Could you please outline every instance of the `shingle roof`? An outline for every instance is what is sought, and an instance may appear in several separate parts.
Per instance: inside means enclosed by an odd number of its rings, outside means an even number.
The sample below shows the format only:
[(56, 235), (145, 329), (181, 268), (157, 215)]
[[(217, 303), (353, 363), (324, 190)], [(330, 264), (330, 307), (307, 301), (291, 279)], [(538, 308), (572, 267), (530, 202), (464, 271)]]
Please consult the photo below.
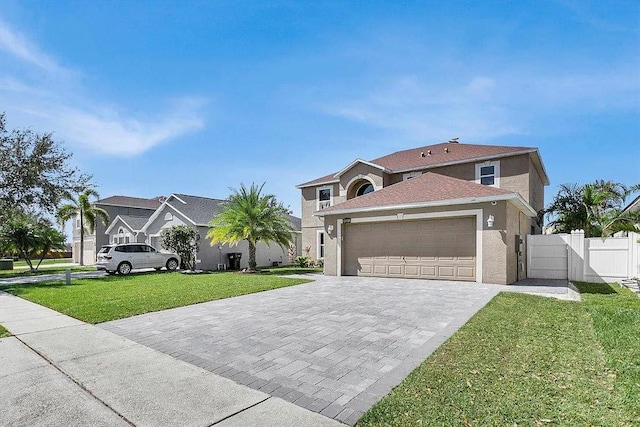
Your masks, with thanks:
[[(496, 156), (529, 150), (534, 150), (534, 148), (484, 145), (475, 144), (453, 143), (444, 142), (439, 144), (400, 151), (372, 160), (371, 162), (395, 171), (415, 168), (433, 166), (446, 163), (492, 156)], [(420, 154), (424, 152), (424, 157)], [(430, 149), (431, 155), (428, 154)]]
[[(507, 155), (513, 153), (531, 151), (536, 149), (529, 147), (483, 145), (477, 144), (453, 143), (446, 142), (437, 144), (400, 151), (369, 161), (394, 172), (407, 170), (433, 167), (438, 165), (489, 157)], [(336, 179), (334, 173), (299, 185), (299, 187), (307, 186), (331, 181)]]
[[(175, 193), (172, 194), (184, 202), (184, 204), (177, 200), (169, 200), (170, 204), (198, 225), (207, 225), (215, 215), (216, 216), (222, 209), (227, 201), (223, 200)], [(295, 216), (289, 215), (289, 219), (295, 231), (301, 231), (301, 219)]]
[(140, 231), (146, 223), (151, 216), (152, 212), (147, 216), (140, 216), (122, 215), (118, 215), (128, 226), (132, 228), (133, 231)]
[(502, 189), (479, 184), (430, 172), (427, 172), (417, 177), (385, 187), (377, 191), (354, 198), (322, 210), (323, 213), (330, 213), (334, 211), (341, 211), (347, 209), (358, 209), (440, 201), (473, 198), (508, 195), (516, 193)]
[(151, 209), (155, 210), (162, 204), (159, 198), (148, 199), (135, 197), (114, 195), (97, 201), (96, 204), (113, 205), (118, 206), (133, 207), (138, 208)]
[(217, 215), (223, 208), (225, 200), (215, 199), (198, 196), (187, 195), (174, 193), (173, 196), (175, 196), (184, 202), (183, 204), (178, 200), (169, 200), (169, 203), (194, 222), (199, 225), (205, 225), (209, 223), (213, 217)]
[(291, 215), (289, 215), (289, 220), (292, 226), (295, 231), (301, 231), (301, 218), (296, 217)]

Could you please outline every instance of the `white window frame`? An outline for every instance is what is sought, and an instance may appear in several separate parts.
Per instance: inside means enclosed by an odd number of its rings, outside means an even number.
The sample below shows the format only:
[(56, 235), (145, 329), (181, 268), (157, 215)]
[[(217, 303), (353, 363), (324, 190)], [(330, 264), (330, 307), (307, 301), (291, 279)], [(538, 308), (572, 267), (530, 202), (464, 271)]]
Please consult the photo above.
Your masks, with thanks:
[(481, 168), (490, 166), (494, 166), (494, 175), (493, 173), (494, 180), (494, 184), (488, 186), (499, 188), (500, 186), (500, 161), (488, 161), (481, 163), (477, 163), (475, 166), (475, 183), (482, 184), (480, 178), (490, 176), (492, 175), (481, 175)]
[(423, 174), (419, 171), (413, 171), (415, 172), (404, 173), (403, 176), (403, 181), (417, 177)]
[[(321, 187), (317, 187), (316, 192), (317, 210), (321, 210), (331, 206), (333, 205), (333, 186), (325, 186)], [(320, 192), (324, 190), (329, 190), (329, 199), (327, 204), (327, 201), (320, 201)]]
[[(317, 239), (316, 258), (319, 259), (324, 259), (324, 257), (326, 253), (326, 235), (323, 230), (317, 230)], [(321, 235), (323, 236), (323, 240), (321, 240)]]
[(76, 216), (75, 227), (76, 229), (80, 229), (81, 225), (81, 221), (79, 215)]
[(170, 221), (173, 220), (173, 216), (171, 212), (167, 212), (164, 217), (165, 222), (166, 221)]

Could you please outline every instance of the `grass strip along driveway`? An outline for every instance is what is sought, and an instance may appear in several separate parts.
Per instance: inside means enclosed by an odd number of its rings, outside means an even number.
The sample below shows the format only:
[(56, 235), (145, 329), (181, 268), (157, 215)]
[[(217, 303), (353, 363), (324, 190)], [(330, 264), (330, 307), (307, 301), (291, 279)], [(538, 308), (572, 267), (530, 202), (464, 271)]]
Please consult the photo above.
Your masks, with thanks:
[(65, 273), (68, 268), (73, 272), (92, 271), (96, 271), (95, 267), (88, 266), (82, 267), (77, 266), (69, 267), (58, 267), (52, 266), (44, 268), (41, 266), (37, 271), (33, 272), (27, 269), (0, 270), (0, 279), (5, 279), (19, 277), (29, 277), (41, 275), (54, 274), (58, 274)]
[(479, 426), (594, 425), (623, 426), (640, 425), (640, 299), (627, 290), (614, 285), (578, 284), (584, 302), (569, 302), (528, 295), (500, 293), (398, 386), (359, 419), (358, 426)]
[(59, 312), (90, 323), (98, 323), (132, 316), (140, 314), (241, 295), (305, 283), (310, 280), (255, 274), (239, 274), (231, 272), (195, 275), (177, 273), (143, 273), (126, 276), (111, 276), (93, 279), (74, 279), (69, 287), (60, 281), (0, 287), (4, 291), (53, 309)]

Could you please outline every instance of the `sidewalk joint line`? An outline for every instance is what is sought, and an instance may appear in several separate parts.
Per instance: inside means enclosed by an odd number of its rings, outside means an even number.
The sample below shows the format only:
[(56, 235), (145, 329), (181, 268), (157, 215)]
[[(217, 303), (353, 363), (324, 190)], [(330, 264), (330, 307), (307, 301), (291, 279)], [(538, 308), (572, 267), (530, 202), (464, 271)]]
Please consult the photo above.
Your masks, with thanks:
[(67, 378), (78, 386), (97, 401), (114, 413), (123, 420), (130, 425), (135, 427), (135, 424), (131, 421), (125, 416), (117, 411), (112, 407), (104, 401), (98, 397), (88, 389), (80, 382), (75, 379), (59, 367), (52, 361), (44, 355), (34, 348), (19, 338), (19, 336), (15, 336), (16, 339), (43, 359)]
[(258, 402), (238, 411), (227, 416), (209, 425), (208, 427), (211, 427), (220, 423), (239, 414), (252, 408), (262, 403), (271, 398), (270, 394), (266, 398)]

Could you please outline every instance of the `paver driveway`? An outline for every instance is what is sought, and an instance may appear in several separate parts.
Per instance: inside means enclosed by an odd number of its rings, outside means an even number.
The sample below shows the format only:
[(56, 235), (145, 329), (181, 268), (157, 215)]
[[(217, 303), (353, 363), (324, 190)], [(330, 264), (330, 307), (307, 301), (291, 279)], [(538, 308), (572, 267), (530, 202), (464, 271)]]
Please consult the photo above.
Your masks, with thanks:
[(316, 281), (312, 283), (158, 312), (101, 324), (103, 328), (228, 378), (349, 424), (354, 424), (362, 414), (396, 385), (500, 290), (501, 286), (456, 282), (350, 277), (330, 277), (316, 276)]

